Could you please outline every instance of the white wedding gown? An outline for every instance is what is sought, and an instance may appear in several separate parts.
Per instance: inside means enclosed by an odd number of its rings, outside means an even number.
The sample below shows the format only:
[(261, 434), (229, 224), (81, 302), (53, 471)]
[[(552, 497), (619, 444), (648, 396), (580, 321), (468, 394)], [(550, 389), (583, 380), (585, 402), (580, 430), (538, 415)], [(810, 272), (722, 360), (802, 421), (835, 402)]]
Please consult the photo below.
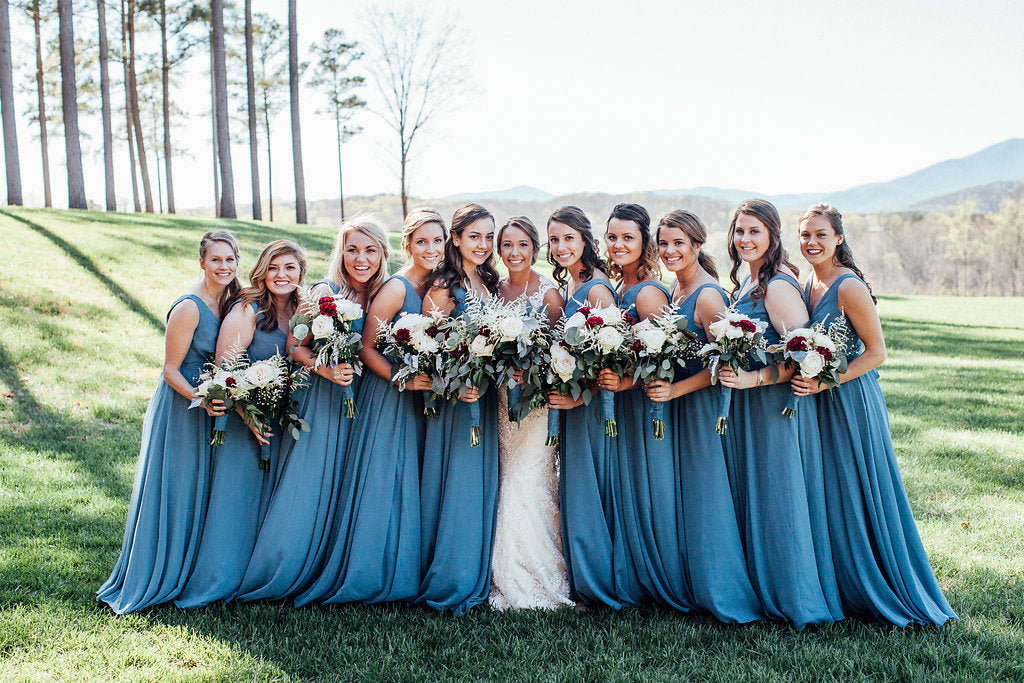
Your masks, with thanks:
[[(492, 581), (489, 602), (496, 609), (550, 609), (574, 605), (570, 597), (562, 546), (558, 498), (558, 473), (556, 467), (556, 448), (545, 445), (547, 434), (546, 408), (535, 409), (518, 425), (508, 420), (507, 390), (499, 389), (499, 412), (498, 417), (500, 472), (497, 517), (492, 563)], [(555, 285), (546, 279), (539, 291), (529, 298), (536, 305), (541, 305), (545, 291)]]

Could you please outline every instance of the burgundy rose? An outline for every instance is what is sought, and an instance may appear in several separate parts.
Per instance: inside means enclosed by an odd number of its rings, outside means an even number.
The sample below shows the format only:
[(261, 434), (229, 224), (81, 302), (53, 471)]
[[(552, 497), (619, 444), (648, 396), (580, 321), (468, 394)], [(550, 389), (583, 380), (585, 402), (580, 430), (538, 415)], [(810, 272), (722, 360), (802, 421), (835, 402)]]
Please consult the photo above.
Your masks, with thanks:
[(604, 325), (604, 321), (601, 317), (597, 316), (589, 316), (586, 321), (586, 326), (590, 328), (594, 328), (599, 327)]
[(756, 332), (757, 328), (755, 324), (750, 320), (746, 319), (742, 319), (738, 321), (732, 321), (732, 325), (738, 327), (747, 333), (752, 333)]
[(642, 348), (642, 342), (638, 339), (634, 339), (631, 345), (632, 352), (639, 352)]
[(425, 332), (428, 337), (434, 338), (439, 332), (439, 328), (435, 325), (431, 325), (426, 328)]
[(578, 309), (579, 314), (580, 312), (584, 317), (589, 317), (591, 312), (592, 308), (588, 306), (583, 306)]
[(400, 328), (395, 331), (395, 338), (396, 342), (401, 343), (408, 343), (411, 339), (411, 334), (409, 330), (405, 328)]

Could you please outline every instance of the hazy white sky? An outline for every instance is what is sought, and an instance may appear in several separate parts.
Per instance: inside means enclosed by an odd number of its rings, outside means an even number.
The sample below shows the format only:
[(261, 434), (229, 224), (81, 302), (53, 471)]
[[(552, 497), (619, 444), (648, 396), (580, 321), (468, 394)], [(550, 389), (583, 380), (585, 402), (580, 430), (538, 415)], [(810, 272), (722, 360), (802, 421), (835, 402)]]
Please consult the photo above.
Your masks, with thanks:
[[(827, 191), (893, 178), (947, 158), (963, 156), (1010, 137), (1024, 136), (1024, 3), (1017, 0), (804, 0), (781, 2), (758, 0), (685, 1), (523, 0), (512, 2), (436, 0), (435, 8), (455, 8), (473, 41), (466, 45), (475, 91), (459, 107), (438, 120), (431, 136), (422, 140), (412, 170), (411, 193), (423, 197), (531, 185), (556, 194), (575, 191), (617, 192), (710, 185), (767, 193)], [(188, 84), (173, 96), (193, 117), (175, 133), (192, 158), (175, 159), (176, 196), (180, 207), (213, 205), (205, 61), (197, 57)], [(397, 191), (390, 132), (369, 112), (358, 116), (366, 132), (345, 146), (346, 195)], [(333, 124), (315, 113), (320, 97), (307, 87), (302, 104), (304, 156), (308, 199), (338, 196)], [(309, 45), (330, 25), (360, 38), (359, 14), (368, 1), (299, 0), (300, 44)], [(20, 117), (19, 136), (26, 203), (42, 204), (37, 144), (25, 116)], [(274, 162), (275, 196), (286, 199), (293, 195), (287, 109), (275, 122)], [(63, 138), (54, 136), (50, 145), (55, 205), (66, 205)], [(249, 202), (248, 149), (232, 148), (238, 203)], [(104, 193), (101, 157), (87, 158), (87, 196), (100, 203)], [(124, 147), (117, 154), (119, 199), (129, 198)], [(254, 0), (254, 8), (285, 18), (285, 0)], [(28, 22), (12, 15), (15, 34), (30, 38)], [(35, 103), (32, 93), (18, 93), (18, 109), (25, 112)], [(99, 141), (99, 120), (82, 120)], [(15, 64), (31, 62), (31, 54), (16, 55)]]

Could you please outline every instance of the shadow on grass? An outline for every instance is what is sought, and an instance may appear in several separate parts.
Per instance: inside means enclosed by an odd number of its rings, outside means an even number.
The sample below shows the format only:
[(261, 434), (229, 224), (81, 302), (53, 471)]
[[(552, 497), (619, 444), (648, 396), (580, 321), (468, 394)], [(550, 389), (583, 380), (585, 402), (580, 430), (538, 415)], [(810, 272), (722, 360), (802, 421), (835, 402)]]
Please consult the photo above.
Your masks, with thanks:
[[(960, 357), (968, 359), (988, 359), (1014, 361), (1024, 360), (1024, 347), (1020, 333), (1022, 328), (1008, 327), (986, 327), (887, 318), (882, 321), (887, 345), (892, 351), (906, 351), (935, 354), (941, 357)], [(1002, 338), (993, 338), (993, 331)]]

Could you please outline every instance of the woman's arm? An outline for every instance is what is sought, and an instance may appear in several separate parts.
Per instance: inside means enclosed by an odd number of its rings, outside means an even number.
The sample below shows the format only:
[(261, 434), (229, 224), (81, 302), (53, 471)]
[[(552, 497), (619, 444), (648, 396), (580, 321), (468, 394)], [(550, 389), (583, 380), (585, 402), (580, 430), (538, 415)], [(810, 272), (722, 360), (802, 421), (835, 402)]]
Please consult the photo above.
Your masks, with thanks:
[(165, 355), (163, 369), (163, 379), (177, 393), (190, 401), (195, 398), (194, 388), (180, 372), (180, 368), (189, 348), (200, 319), (198, 305), (190, 299), (185, 299), (173, 308), (168, 318), (165, 337)]
[(239, 303), (233, 306), (223, 319), (218, 336), (216, 351), (216, 363), (221, 364), (232, 353), (238, 350), (244, 351), (252, 342), (256, 324), (256, 314), (251, 305)]
[(587, 293), (586, 303), (592, 307), (605, 308), (616, 305), (615, 297), (610, 282), (603, 280), (599, 280), (604, 286), (592, 286)]
[(635, 307), (635, 316), (638, 322), (646, 319), (652, 316), (660, 314), (664, 308), (668, 305), (669, 300), (667, 296), (659, 287), (653, 286), (644, 286), (638, 294)]
[(447, 287), (431, 286), (423, 300), (422, 309), (422, 313), (427, 314), (432, 314), (439, 312), (447, 317), (454, 308), (454, 303), (452, 299), (449, 295), (449, 291)]
[[(692, 392), (702, 389), (711, 385), (711, 371), (706, 369), (682, 380), (672, 383), (662, 380), (648, 383), (648, 396), (653, 401), (667, 401)], [(694, 312), (694, 323), (704, 329), (706, 337), (710, 339), (714, 338), (709, 329), (710, 324), (718, 320), (727, 307), (725, 302), (719, 292), (713, 288), (706, 288), (698, 296)]]
[[(782, 335), (788, 330), (805, 326), (808, 321), (808, 314), (802, 298), (798, 290), (786, 281), (777, 280), (768, 284), (765, 303), (771, 325)], [(730, 368), (723, 368), (718, 375), (723, 386), (738, 389), (742, 389), (790, 381), (795, 369), (784, 363), (775, 366), (777, 373), (777, 379), (773, 379), (773, 372), (771, 366), (754, 371), (741, 370), (737, 373), (733, 373)]]
[(549, 323), (553, 329), (563, 315), (565, 302), (563, 297), (556, 287), (551, 287), (544, 293), (543, 302), (545, 304)]
[[(315, 358), (309, 346), (313, 338), (311, 332), (304, 339), (298, 340), (290, 332), (286, 344), (286, 348), (290, 349), (290, 356), (294, 362), (300, 363), (306, 367), (312, 372), (328, 380), (341, 385), (351, 384), (354, 373), (350, 363), (340, 363), (333, 368), (323, 364), (314, 370)], [(325, 296), (330, 296), (334, 294), (326, 284), (320, 283), (311, 290), (311, 295), (315, 302)], [(310, 311), (311, 315), (315, 316), (319, 311)]]

